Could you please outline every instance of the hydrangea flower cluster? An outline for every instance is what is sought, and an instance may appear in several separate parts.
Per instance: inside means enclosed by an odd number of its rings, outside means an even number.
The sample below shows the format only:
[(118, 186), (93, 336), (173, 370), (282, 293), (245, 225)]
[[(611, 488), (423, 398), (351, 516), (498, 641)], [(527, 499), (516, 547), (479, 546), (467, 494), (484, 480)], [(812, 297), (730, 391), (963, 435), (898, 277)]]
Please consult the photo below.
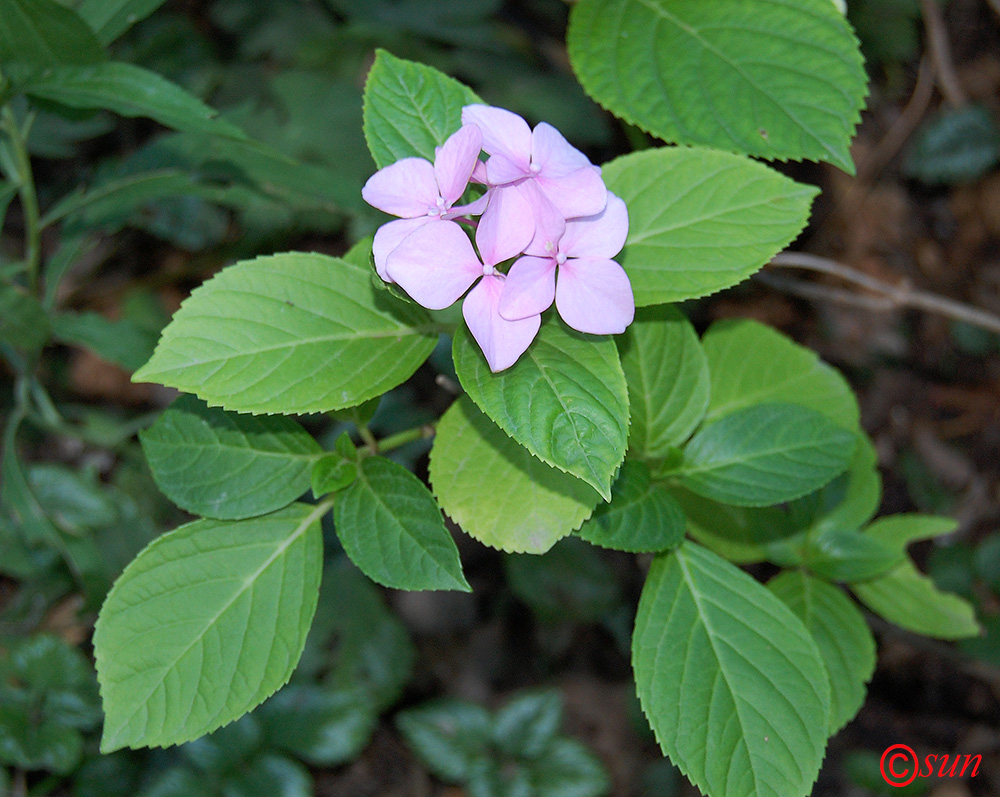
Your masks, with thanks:
[[(376, 269), (382, 280), (399, 284), (416, 302), (429, 309), (444, 309), (465, 295), (462, 314), (494, 373), (511, 366), (529, 346), (540, 328), (540, 315), (554, 303), (564, 322), (580, 331), (595, 334), (622, 333), (634, 318), (634, 301), (628, 276), (614, 258), (624, 245), (629, 225), (625, 202), (608, 191), (597, 168), (553, 127), (543, 121), (532, 130), (522, 117), (501, 108), (473, 104), (462, 109), (462, 127), (435, 151), (434, 164), (420, 157), (408, 157), (379, 170), (367, 182), (361, 194), (370, 205), (400, 218), (379, 227), (372, 246)], [(455, 206), (471, 182), (486, 186), (485, 194), (470, 204)], [(475, 247), (459, 221), (475, 229)]]

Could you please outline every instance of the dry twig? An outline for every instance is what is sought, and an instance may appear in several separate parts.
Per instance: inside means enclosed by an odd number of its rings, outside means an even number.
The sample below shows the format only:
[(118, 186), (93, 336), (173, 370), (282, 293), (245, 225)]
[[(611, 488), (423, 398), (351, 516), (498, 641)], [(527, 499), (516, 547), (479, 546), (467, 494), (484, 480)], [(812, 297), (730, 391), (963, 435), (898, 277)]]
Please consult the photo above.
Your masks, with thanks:
[(802, 268), (830, 275), (873, 292), (877, 296), (866, 296), (850, 291), (803, 281), (795, 281), (764, 274), (763, 280), (782, 290), (808, 298), (825, 299), (862, 306), (878, 311), (906, 308), (918, 309), (967, 323), (1000, 335), (1000, 316), (972, 306), (928, 292), (914, 289), (906, 282), (896, 285), (885, 282), (844, 264), (825, 258), (801, 252), (782, 252), (771, 259), (771, 265), (786, 268)]
[(928, 49), (935, 66), (939, 88), (948, 103), (955, 107), (959, 107), (967, 103), (968, 99), (959, 81), (952, 62), (950, 46), (942, 11), (937, 0), (921, 0), (921, 9), (926, 31)]

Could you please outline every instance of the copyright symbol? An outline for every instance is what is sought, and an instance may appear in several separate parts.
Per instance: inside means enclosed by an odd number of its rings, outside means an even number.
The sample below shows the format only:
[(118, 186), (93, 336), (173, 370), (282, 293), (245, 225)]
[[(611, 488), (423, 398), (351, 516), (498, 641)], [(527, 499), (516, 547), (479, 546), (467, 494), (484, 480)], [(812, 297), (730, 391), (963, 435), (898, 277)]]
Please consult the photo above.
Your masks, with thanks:
[(904, 787), (911, 783), (917, 776), (919, 765), (919, 760), (912, 748), (903, 744), (895, 744), (886, 749), (880, 760), (880, 770), (883, 778), (888, 785), (895, 787)]

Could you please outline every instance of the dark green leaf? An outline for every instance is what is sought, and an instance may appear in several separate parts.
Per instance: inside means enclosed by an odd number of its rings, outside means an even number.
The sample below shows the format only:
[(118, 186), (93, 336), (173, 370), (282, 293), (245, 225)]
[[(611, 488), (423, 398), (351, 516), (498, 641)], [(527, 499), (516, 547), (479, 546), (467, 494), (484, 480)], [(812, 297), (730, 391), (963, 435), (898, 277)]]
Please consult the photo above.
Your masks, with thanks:
[(353, 459), (348, 459), (338, 452), (323, 455), (316, 461), (311, 473), (311, 483), (314, 496), (318, 498), (325, 494), (332, 493), (345, 489), (358, 477), (358, 463)]
[[(529, 765), (529, 776), (533, 794), (539, 797), (602, 797), (610, 792), (611, 783), (607, 771), (599, 758), (580, 742), (567, 738), (556, 738), (548, 747), (542, 757)], [(667, 797), (659, 793), (657, 797)]]
[(546, 690), (520, 694), (512, 699), (496, 713), (493, 722), (493, 742), (505, 753), (516, 758), (532, 759), (543, 755), (559, 731), (562, 721), (562, 697), (558, 691)]
[(35, 351), (43, 347), (48, 339), (50, 328), (49, 319), (40, 303), (32, 295), (20, 288), (0, 282), (0, 342), (9, 343), (20, 349)]
[(180, 396), (151, 427), (139, 434), (143, 449), (158, 486), (177, 505), (192, 513), (218, 519), (239, 519), (265, 514), (288, 505), (308, 489), (312, 467), (322, 453), (318, 443), (296, 422), (284, 416), (247, 416), (208, 407), (194, 396)]
[(492, 726), (492, 718), (486, 709), (468, 702), (450, 699), (443, 699), (401, 712), (396, 716), (396, 724), (407, 743), (427, 767), (437, 776), (448, 782), (459, 782), (468, 780), (489, 754)]
[(80, 346), (90, 350), (102, 359), (120, 366), (129, 371), (135, 371), (148, 361), (154, 351), (159, 331), (149, 330), (129, 319), (111, 320), (95, 312), (79, 313), (61, 313), (52, 317), (53, 336), (61, 342)]
[(78, 13), (96, 33), (99, 39), (105, 44), (112, 42), (137, 22), (148, 16), (165, 2), (163, 0), (83, 0), (78, 9)]
[(904, 161), (904, 170), (907, 175), (929, 184), (949, 184), (975, 180), (987, 172), (1000, 161), (1000, 130), (988, 109), (977, 104), (961, 108), (945, 110), (923, 124), (916, 134), (914, 144)]
[(90, 64), (100, 62), (106, 57), (102, 46), (84, 20), (64, 5), (53, 0), (0, 0), (0, 62), (15, 62), (54, 66), (62, 64)]

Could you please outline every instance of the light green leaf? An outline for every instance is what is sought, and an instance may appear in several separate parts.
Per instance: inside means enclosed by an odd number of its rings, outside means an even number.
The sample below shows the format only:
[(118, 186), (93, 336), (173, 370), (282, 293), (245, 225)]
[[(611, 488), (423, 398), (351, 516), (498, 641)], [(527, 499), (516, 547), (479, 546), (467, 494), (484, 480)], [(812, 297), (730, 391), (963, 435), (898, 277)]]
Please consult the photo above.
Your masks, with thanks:
[(124, 747), (163, 746), (189, 741), (228, 723), (250, 710), (287, 682), (299, 658), (316, 605), (322, 562), (321, 518), (330, 508), (329, 502), (313, 506), (296, 504), (269, 515), (242, 521), (198, 520), (154, 540), (123, 572), (106, 599), (96, 625), (93, 641), (106, 718), (102, 740), (103, 753)]
[(87, 348), (101, 358), (131, 371), (138, 369), (149, 359), (155, 349), (157, 333), (129, 319), (112, 320), (93, 312), (79, 313), (60, 313), (52, 317), (52, 331), (55, 338), (62, 342)]
[(581, 0), (573, 7), (567, 39), (571, 63), (584, 89), (612, 113), (664, 140), (689, 145), (702, 145), (773, 159), (809, 159), (829, 162), (853, 174), (849, 145), (866, 95), (866, 78), (858, 42), (844, 17), (829, 0), (760, 0), (738, 3), (707, 3), (702, 0)]
[(876, 661), (875, 640), (862, 614), (850, 599), (839, 589), (801, 571), (785, 571), (769, 581), (766, 586), (800, 618), (815, 640), (830, 679), (831, 689), (831, 710), (828, 734), (833, 735), (855, 716), (864, 702), (866, 687), (874, 672)]
[(345, 551), (354, 563), (373, 581), (395, 589), (418, 590), (435, 589), (472, 591), (463, 574), (457, 548), (432, 496), (423, 483), (403, 467), (381, 457), (372, 457), (362, 461), (355, 481), (338, 495), (335, 507), (335, 526)]
[(718, 419), (738, 409), (762, 403), (781, 402), (804, 406), (824, 414), (840, 426), (853, 431), (858, 429), (859, 410), (856, 398), (846, 380), (836, 369), (820, 360), (815, 352), (794, 342), (774, 329), (752, 320), (741, 319), (717, 322), (710, 327), (702, 341), (711, 376), (711, 395), (705, 422)]
[(366, 83), (364, 97), (364, 133), (371, 153), (378, 167), (382, 168), (402, 158), (416, 156), (433, 161), (435, 148), (461, 127), (461, 110), (463, 106), (482, 102), (470, 88), (431, 67), (396, 57), (384, 50), (379, 49)]
[(240, 139), (247, 138), (241, 129), (216, 117), (216, 112), (182, 87), (149, 70), (128, 63), (106, 62), (93, 65), (69, 65), (30, 70), (18, 70), (12, 76), (16, 89), (34, 97), (81, 109), (106, 109), (127, 117), (146, 117), (180, 131), (203, 132)]
[(628, 237), (623, 252), (616, 258), (627, 271), (638, 306), (678, 301), (703, 296), (732, 286), (753, 274), (796, 237), (809, 219), (811, 202), (819, 189), (798, 183), (762, 164), (741, 156), (710, 150), (668, 147), (650, 149), (622, 156), (603, 166), (603, 177), (609, 189), (626, 201), (629, 213)]
[(242, 262), (225, 269), (192, 293), (163, 333), (152, 359), (133, 376), (133, 381), (153, 381), (196, 394), (210, 404), (244, 412), (308, 413), (352, 406), (383, 393), (407, 379), (433, 350), (438, 335), (421, 309), (398, 300), (374, 288), (369, 269), (320, 254), (286, 253)]
[(978, 636), (982, 631), (976, 620), (974, 608), (970, 603), (956, 595), (938, 590), (931, 579), (919, 572), (911, 561), (907, 559), (886, 574), (870, 581), (851, 583), (850, 588), (861, 601), (877, 614), (899, 626), (923, 635), (945, 639), (955, 639)]
[(543, 326), (532, 345), (510, 369), (494, 374), (465, 326), (460, 327), (454, 338), (454, 361), (459, 380), (472, 399), (500, 428), (544, 462), (580, 478), (598, 490), (606, 500), (610, 500), (610, 484), (625, 455), (628, 430), (628, 393), (618, 354), (612, 338), (581, 334), (552, 319)]
[(137, 22), (147, 17), (163, 4), (164, 0), (84, 0), (80, 4), (77, 12), (96, 33), (102, 44), (108, 44), (113, 41)]
[(658, 552), (675, 546), (682, 541), (685, 531), (685, 516), (679, 504), (663, 486), (651, 482), (649, 469), (643, 462), (629, 458), (625, 461), (612, 488), (612, 502), (598, 506), (593, 515), (579, 530), (579, 536), (593, 544), (612, 549), (633, 552)]
[(677, 767), (701, 790), (716, 797), (803, 797), (811, 792), (825, 750), (830, 703), (829, 684), (816, 644), (799, 619), (774, 595), (742, 571), (696, 544), (687, 542), (673, 552), (658, 555), (650, 568), (637, 611), (632, 653), (639, 699), (661, 746)]
[(847, 468), (853, 453), (855, 436), (816, 411), (795, 404), (756, 404), (739, 410), (701, 429), (687, 445), (679, 472), (684, 486), (700, 495), (720, 502), (744, 506), (764, 506), (794, 499), (816, 490)]
[(311, 473), (311, 484), (314, 495), (318, 498), (325, 494), (339, 491), (347, 487), (357, 478), (358, 468), (357, 463), (354, 458), (347, 458), (338, 452), (325, 454), (316, 462)]
[(639, 309), (633, 322), (617, 341), (628, 388), (631, 417), (629, 450), (640, 457), (654, 458), (667, 456), (672, 447), (682, 444), (695, 429), (703, 416), (709, 400), (709, 373), (707, 363), (695, 330), (683, 315), (671, 307), (660, 306)]
[(0, 62), (12, 62), (50, 66), (65, 64), (90, 64), (102, 61), (106, 56), (100, 42), (83, 19), (64, 5), (54, 0), (0, 0), (0, 55)]
[(879, 517), (865, 528), (865, 533), (903, 554), (909, 544), (915, 541), (932, 538), (953, 532), (958, 526), (958, 521), (951, 517), (908, 513)]
[(268, 513), (288, 505), (308, 489), (313, 465), (322, 454), (322, 449), (298, 423), (284, 416), (259, 417), (240, 415), (209, 407), (192, 396), (180, 396), (150, 428), (140, 433), (140, 441), (157, 485), (175, 504), (192, 513), (218, 519), (240, 519)]
[(440, 420), (430, 456), (429, 472), (432, 488), (443, 509), (464, 531), (485, 544), (510, 552), (543, 553), (559, 540), (573, 531), (589, 516), (600, 499), (596, 491), (578, 479), (543, 463), (510, 438), (475, 406), (466, 395), (456, 401)]
[(882, 481), (877, 465), (877, 454), (870, 438), (860, 431), (849, 471), (821, 490), (816, 504), (818, 508), (815, 523), (817, 530), (832, 529), (850, 530), (858, 528), (871, 519), (880, 506), (882, 494)]

